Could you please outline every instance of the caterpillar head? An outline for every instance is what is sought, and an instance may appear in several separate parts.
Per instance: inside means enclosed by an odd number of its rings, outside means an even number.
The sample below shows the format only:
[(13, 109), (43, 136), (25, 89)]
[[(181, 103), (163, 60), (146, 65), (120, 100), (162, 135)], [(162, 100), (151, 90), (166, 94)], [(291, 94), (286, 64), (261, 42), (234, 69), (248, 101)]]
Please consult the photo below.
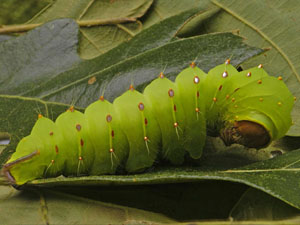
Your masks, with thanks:
[(256, 148), (258, 149), (266, 146), (270, 143), (271, 139), (270, 133), (265, 129), (265, 127), (257, 123), (251, 121), (243, 120), (241, 121), (236, 121), (231, 125), (221, 130), (221, 136), (224, 141), (226, 145), (230, 145), (234, 143), (236, 143), (252, 148)]

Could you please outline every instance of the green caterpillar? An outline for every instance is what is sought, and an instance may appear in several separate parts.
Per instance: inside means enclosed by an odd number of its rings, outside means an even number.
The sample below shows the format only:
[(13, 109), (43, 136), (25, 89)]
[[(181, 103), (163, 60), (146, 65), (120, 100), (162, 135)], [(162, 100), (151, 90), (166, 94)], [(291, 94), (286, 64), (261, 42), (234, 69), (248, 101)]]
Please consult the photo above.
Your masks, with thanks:
[(268, 75), (261, 65), (238, 73), (228, 60), (223, 64), (215, 67), (206, 74), (193, 63), (179, 74), (173, 83), (162, 74), (146, 87), (143, 94), (135, 90), (132, 85), (127, 91), (111, 103), (107, 101), (101, 96), (99, 100), (88, 106), (83, 114), (72, 107), (57, 118), (55, 122), (40, 115), (32, 130), (31, 134), (20, 141), (15, 152), (2, 169), (4, 173), (11, 183), (19, 185), (38, 178), (53, 177), (61, 175), (68, 176), (114, 174), (120, 166), (130, 173), (140, 172), (152, 166), (156, 158), (162, 158), (173, 164), (182, 164), (187, 153), (191, 158), (197, 159), (201, 156), (207, 133), (219, 133), (226, 144), (239, 143), (249, 147), (259, 148), (267, 145), (273, 140), (283, 137), (291, 125), (291, 112), (294, 102), (294, 98), (280, 77), (276, 78)]

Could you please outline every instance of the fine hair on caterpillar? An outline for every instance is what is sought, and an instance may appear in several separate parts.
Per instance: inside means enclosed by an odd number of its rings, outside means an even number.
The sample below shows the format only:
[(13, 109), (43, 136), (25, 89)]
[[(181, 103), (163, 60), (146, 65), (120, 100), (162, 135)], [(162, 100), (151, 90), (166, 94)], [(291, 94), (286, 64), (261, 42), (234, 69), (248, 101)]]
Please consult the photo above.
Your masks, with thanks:
[(186, 156), (196, 159), (200, 159), (205, 142), (207, 131), (212, 131), (222, 137), (226, 144), (238, 143), (250, 147), (260, 148), (266, 146), (272, 141), (283, 137), (291, 125), (291, 112), (294, 102), (294, 98), (283, 81), (281, 77), (276, 78), (268, 75), (261, 65), (239, 72), (230, 63), (230, 60), (213, 68), (206, 74), (193, 62), (177, 76), (174, 83), (165, 77), (163, 72), (144, 89), (143, 93), (137, 92), (131, 84), (127, 91), (110, 103), (102, 95), (98, 100), (87, 107), (84, 113), (79, 112), (72, 106), (65, 112), (58, 116), (55, 122), (40, 115), (30, 134), (19, 142), (15, 152), (3, 167), (4, 174), (11, 183), (21, 185), (29, 181), (40, 178), (55, 177), (60, 175), (69, 176), (115, 174), (120, 167), (125, 169), (129, 173), (141, 172), (150, 167), (160, 158), (176, 165), (182, 164)]

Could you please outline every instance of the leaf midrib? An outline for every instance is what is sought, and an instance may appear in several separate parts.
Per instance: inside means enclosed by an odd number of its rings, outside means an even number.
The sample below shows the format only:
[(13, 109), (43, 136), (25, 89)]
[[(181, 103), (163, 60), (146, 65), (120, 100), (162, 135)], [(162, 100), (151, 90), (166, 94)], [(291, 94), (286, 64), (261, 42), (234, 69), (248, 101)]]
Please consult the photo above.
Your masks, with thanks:
[(234, 17), (239, 20), (243, 23), (251, 28), (255, 31), (261, 36), (275, 48), (282, 56), (287, 62), (293, 73), (296, 77), (299, 83), (300, 83), (300, 76), (297, 72), (296, 69), (293, 64), (289, 58), (284, 52), (282, 48), (281, 48), (274, 42), (260, 29), (250, 22), (238, 15), (234, 12), (220, 3), (215, 0), (212, 0), (213, 3), (227, 12)]

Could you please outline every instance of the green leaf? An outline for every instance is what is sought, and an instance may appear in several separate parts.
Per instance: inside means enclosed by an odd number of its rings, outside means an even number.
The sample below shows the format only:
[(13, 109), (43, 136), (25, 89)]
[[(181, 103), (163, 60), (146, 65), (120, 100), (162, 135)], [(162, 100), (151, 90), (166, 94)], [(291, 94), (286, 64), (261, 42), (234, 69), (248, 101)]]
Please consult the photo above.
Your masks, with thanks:
[(271, 221), (276, 220), (280, 220), (292, 218), (300, 215), (300, 211), (279, 200), (258, 190), (253, 188), (249, 188), (243, 195), (241, 199), (237, 203), (232, 210), (230, 214), (230, 218), (235, 221), (252, 220), (267, 220)]
[[(300, 53), (300, 40), (298, 34), (300, 28), (299, 21), (299, 16), (298, 12), (300, 8), (300, 1), (279, 1), (255, 0), (246, 2), (235, 0), (215, 0), (212, 2), (223, 10), (218, 15), (209, 20), (202, 26), (201, 33), (220, 32), (237, 30), (240, 35), (246, 38), (246, 43), (253, 46), (258, 46), (262, 48), (270, 48), (270, 50), (263, 55), (248, 61), (244, 66), (248, 68), (262, 63), (269, 74), (276, 76), (282, 76), (292, 93), (299, 99), (300, 95), (299, 82), (300, 84), (300, 65), (299, 61)], [(300, 112), (300, 101), (297, 100), (292, 114), (294, 125), (287, 134), (293, 136), (300, 136), (300, 117), (298, 116)]]
[[(174, 78), (180, 71), (188, 66), (194, 60), (205, 72), (217, 65), (223, 63), (228, 56), (232, 56), (232, 64), (237, 65), (249, 58), (262, 52), (260, 49), (244, 45), (241, 38), (229, 33), (223, 33), (221, 34), (216, 34), (199, 36), (172, 42), (157, 48), (155, 48), (130, 58), (123, 60), (116, 64), (102, 70), (102, 69), (91, 74), (84, 71), (89, 71), (90, 64), (94, 65), (92, 60), (79, 69), (81, 73), (80, 78), (58, 89), (56, 84), (60, 83), (59, 78), (53, 80), (35, 90), (31, 95), (36, 96), (44, 100), (56, 102), (71, 103), (81, 107), (85, 107), (94, 101), (104, 92), (104, 97), (111, 101), (116, 97), (126, 91), (132, 82), (137, 90), (142, 90), (151, 81), (156, 78), (161, 71), (164, 71), (167, 77)], [(95, 79), (94, 84), (88, 84), (91, 78)]]
[[(82, 1), (74, 0), (57, 0), (50, 4), (46, 9), (29, 21), (30, 24), (39, 23), (43, 23), (55, 19), (63, 17), (74, 18), (78, 23), (86, 24), (84, 23), (90, 24), (95, 23), (100, 20), (110, 22), (117, 21), (115, 25), (87, 27), (80, 26), (80, 42), (79, 51), (82, 58), (92, 58), (98, 55), (102, 54), (115, 47), (119, 44), (132, 38), (142, 28), (136, 21), (132, 24), (121, 24), (127, 21), (134, 21), (138, 18), (144, 15), (153, 2), (152, 0), (136, 0), (126, 1), (122, 0), (116, 1), (98, 1), (86, 0)], [(119, 21), (125, 21), (123, 22), (117, 22)]]
[(205, 165), (198, 167), (173, 167), (159, 168), (151, 172), (133, 175), (116, 175), (110, 176), (110, 175), (69, 178), (61, 177), (35, 180), (27, 184), (29, 185), (38, 186), (48, 186), (66, 185), (70, 186), (77, 185), (115, 185), (152, 184), (169, 183), (192, 182), (203, 180), (221, 180), (242, 183), (263, 191), (299, 209), (300, 209), (300, 195), (298, 194), (300, 186), (300, 150), (296, 150), (271, 159), (256, 163), (243, 167), (234, 169), (215, 171), (211, 168), (207, 169)]
[(21, 192), (14, 190), (10, 187), (0, 186), (0, 207), (1, 223), (4, 224), (111, 224), (138, 223), (136, 224), (153, 222), (168, 223), (174, 223), (175, 221), (160, 214), (122, 206), (93, 200), (86, 198), (50, 190), (41, 190), (25, 191)]
[(0, 1), (0, 7), (1, 11), (0, 18), (0, 25), (17, 24), (24, 23), (32, 17), (46, 6), (48, 5), (51, 0), (29, 0), (25, 1), (15, 0), (10, 0), (8, 1)]
[(0, 94), (14, 94), (23, 95), (30, 90), (47, 81), (52, 79), (58, 75), (74, 66), (81, 61), (77, 53), (78, 37), (77, 39), (78, 28), (77, 24), (72, 20), (68, 19), (60, 19), (46, 24), (30, 32), (23, 36), (16, 38), (12, 38), (6, 41), (2, 41), (0, 44)]
[[(0, 44), (0, 74), (3, 74), (3, 78), (0, 75), (0, 94), (10, 94), (34, 97), (39, 96), (33, 92), (37, 89), (41, 89), (47, 93), (49, 88), (54, 89), (59, 89), (79, 79), (84, 78), (87, 74), (91, 74), (104, 69), (119, 62), (153, 48), (161, 46), (173, 39), (177, 32), (193, 14), (197, 12), (196, 10), (191, 10), (165, 20), (145, 30), (139, 34), (133, 39), (92, 60), (82, 61), (79, 65), (72, 69), (72, 64), (68, 63), (68, 59), (75, 58), (78, 28), (73, 20), (65, 20), (68, 26), (61, 26), (59, 20), (51, 22), (32, 31), (25, 35), (5, 43)], [(52, 25), (65, 28), (62, 30), (58, 29), (50, 35), (48, 33), (48, 27)], [(46, 34), (50, 41), (48, 45), (44, 46), (44, 40), (40, 38), (40, 29), (44, 37)], [(26, 85), (25, 79), (30, 79), (30, 89)], [(26, 51), (21, 52), (22, 49), (27, 50), (32, 53), (29, 57)], [(41, 53), (46, 60), (40, 62)], [(64, 70), (60, 69), (58, 62), (63, 65)], [(59, 76), (59, 82), (52, 78)], [(16, 80), (21, 82), (14, 83), (9, 80)], [(9, 74), (10, 79), (3, 79)], [(43, 46), (42, 48), (34, 47), (35, 46)], [(68, 68), (68, 72), (62, 73)], [(56, 54), (51, 54), (53, 50)], [(18, 44), (17, 48), (13, 47)], [(48, 47), (52, 48), (51, 52)], [(23, 68), (26, 68), (25, 72)]]

